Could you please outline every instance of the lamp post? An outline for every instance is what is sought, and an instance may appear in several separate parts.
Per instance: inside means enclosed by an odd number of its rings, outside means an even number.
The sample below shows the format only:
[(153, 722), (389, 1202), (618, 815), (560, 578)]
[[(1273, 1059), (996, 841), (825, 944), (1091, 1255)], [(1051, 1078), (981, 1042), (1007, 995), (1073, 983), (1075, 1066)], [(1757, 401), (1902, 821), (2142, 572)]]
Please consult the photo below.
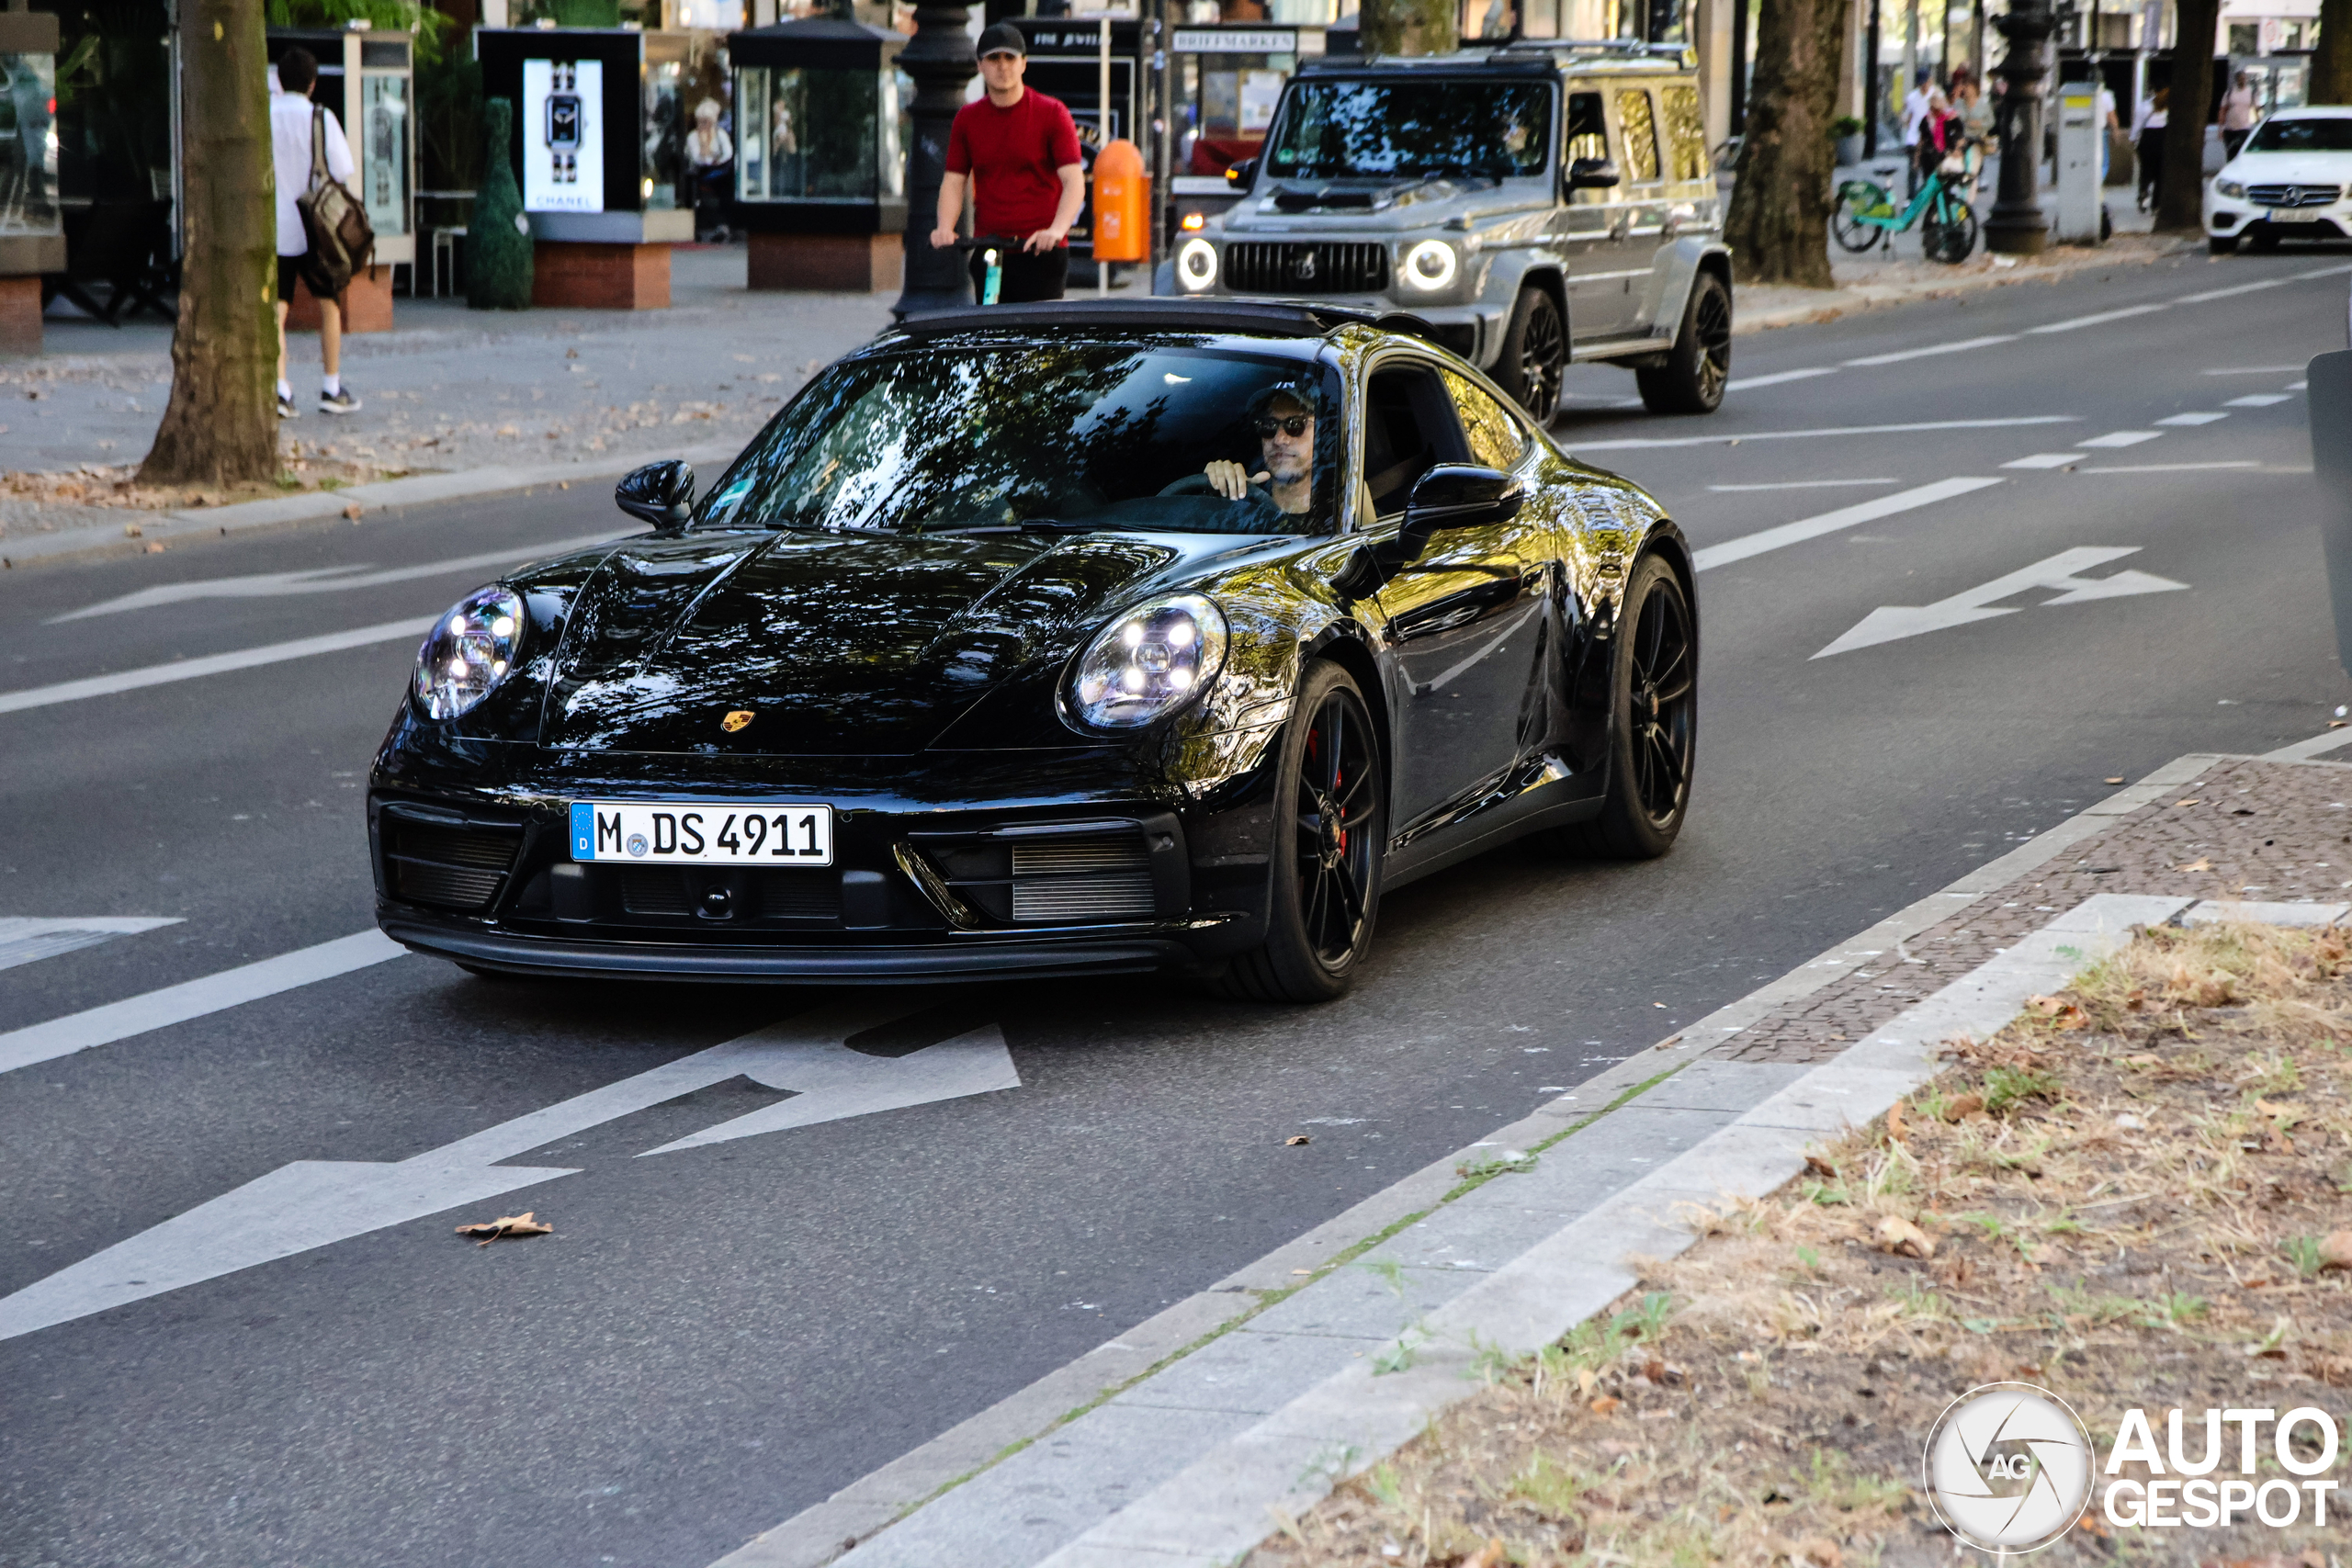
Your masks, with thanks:
[(2048, 244), (2048, 221), (2038, 207), (2039, 169), (2042, 152), (2042, 84), (2046, 72), (2044, 46), (2062, 18), (2047, 0), (2017, 0), (2007, 15), (1988, 18), (2008, 44), (1997, 72), (2005, 83), (2000, 115), (2001, 157), (1996, 206), (1983, 226), (1988, 251), (2018, 254), (2040, 254)]
[(900, 321), (911, 313), (949, 309), (972, 302), (964, 253), (933, 248), (930, 241), (944, 172), (944, 158), (953, 119), (963, 105), (965, 91), (978, 66), (967, 26), (967, 6), (962, 4), (920, 4), (915, 10), (916, 31), (898, 60), (917, 86), (910, 107), (911, 134), (907, 152), (907, 220), (902, 292), (892, 310)]

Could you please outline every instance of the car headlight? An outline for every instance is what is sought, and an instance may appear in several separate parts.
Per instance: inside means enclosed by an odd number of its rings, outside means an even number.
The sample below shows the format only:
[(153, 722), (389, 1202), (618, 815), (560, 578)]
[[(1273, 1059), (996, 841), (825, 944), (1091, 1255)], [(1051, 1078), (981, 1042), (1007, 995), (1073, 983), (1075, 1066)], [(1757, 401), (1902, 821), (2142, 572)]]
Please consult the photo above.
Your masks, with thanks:
[(1411, 287), (1425, 291), (1437, 291), (1451, 286), (1458, 274), (1459, 265), (1455, 251), (1444, 242), (1431, 239), (1420, 242), (1411, 246), (1403, 257), (1402, 271), (1406, 282)]
[(1078, 661), (1069, 694), (1069, 710), (1082, 724), (1098, 728), (1129, 728), (1142, 726), (1176, 709), (1213, 681), (1221, 668), (1228, 637), (1227, 618), (1212, 601), (1193, 592), (1156, 597), (1131, 607), (1106, 626), (1091, 641)]
[(2216, 181), (2215, 189), (2220, 196), (2234, 199), (2244, 199), (2245, 196), (2245, 186), (2237, 181), (2224, 179)]
[(1179, 247), (1176, 257), (1176, 271), (1182, 287), (1191, 291), (1205, 290), (1216, 282), (1218, 271), (1217, 256), (1214, 245), (1205, 239), (1195, 237), (1187, 240)]
[(455, 718), (477, 705), (512, 670), (522, 628), (523, 605), (516, 593), (492, 587), (471, 593), (436, 621), (420, 649), (412, 685), (416, 701), (429, 718)]

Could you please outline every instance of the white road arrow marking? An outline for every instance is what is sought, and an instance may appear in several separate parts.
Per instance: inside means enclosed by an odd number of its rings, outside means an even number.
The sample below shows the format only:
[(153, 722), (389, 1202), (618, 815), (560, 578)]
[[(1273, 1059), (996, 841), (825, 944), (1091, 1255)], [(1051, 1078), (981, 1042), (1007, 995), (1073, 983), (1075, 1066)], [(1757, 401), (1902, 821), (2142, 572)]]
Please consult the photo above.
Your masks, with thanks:
[(324, 592), (380, 585), (559, 555), (622, 536), (610, 528), (595, 534), (436, 561), (387, 569), (374, 569), (364, 563), (304, 570), (179, 582), (156, 586), (50, 618), (49, 625), (196, 600), (285, 596)]
[(0, 917), (0, 969), (17, 966), (102, 942), (119, 934), (133, 934), (181, 922), (177, 918), (119, 917), (42, 918), (26, 917)]
[(648, 1152), (659, 1153), (1020, 1086), (1020, 1079), (1000, 1030), (992, 1025), (896, 1058), (865, 1055), (842, 1043), (848, 1037), (918, 1010), (924, 1002), (829, 1005), (748, 1036), (709, 1048), (397, 1163), (306, 1161), (290, 1164), (0, 1299), (0, 1339), (9, 1338), (339, 1241), (576, 1173), (575, 1168), (500, 1165), (535, 1148), (738, 1076), (795, 1093), (793, 1098)]
[(2138, 547), (2075, 547), (1971, 590), (1925, 606), (1881, 606), (1813, 658), (1816, 659), (2018, 612), (2016, 607), (1994, 607), (1995, 602), (2034, 588), (2063, 590), (2059, 596), (2045, 602), (2046, 606), (2187, 589), (2188, 585), (2132, 570), (2095, 580), (2079, 578), (2075, 574), (2140, 551)]

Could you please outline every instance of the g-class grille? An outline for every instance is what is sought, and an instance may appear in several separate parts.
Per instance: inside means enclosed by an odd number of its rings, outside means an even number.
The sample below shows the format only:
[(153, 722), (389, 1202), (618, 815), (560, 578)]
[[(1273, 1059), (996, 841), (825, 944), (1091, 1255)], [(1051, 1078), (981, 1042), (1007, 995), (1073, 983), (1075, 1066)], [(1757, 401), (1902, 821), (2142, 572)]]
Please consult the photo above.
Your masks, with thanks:
[(2342, 187), (2333, 185), (2300, 185), (2276, 184), (2247, 186), (2247, 198), (2258, 205), (2274, 208), (2308, 208), (2332, 205), (2341, 197)]
[(463, 911), (480, 910), (492, 903), (512, 866), (520, 843), (520, 830), (435, 825), (403, 819), (388, 812), (384, 819), (388, 882), (393, 896), (409, 902)]
[(1385, 246), (1378, 243), (1289, 243), (1249, 242), (1229, 243), (1225, 254), (1226, 286), (1233, 291), (1296, 294), (1329, 293), (1380, 293), (1388, 287), (1388, 259)]

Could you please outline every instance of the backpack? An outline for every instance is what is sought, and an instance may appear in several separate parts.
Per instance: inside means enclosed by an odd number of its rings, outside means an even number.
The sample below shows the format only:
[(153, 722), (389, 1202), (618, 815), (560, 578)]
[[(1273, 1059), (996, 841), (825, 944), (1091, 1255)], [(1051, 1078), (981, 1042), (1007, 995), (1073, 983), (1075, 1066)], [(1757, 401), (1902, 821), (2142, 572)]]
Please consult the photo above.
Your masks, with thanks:
[(316, 105), (313, 117), (311, 169), (309, 188), (295, 201), (303, 222), (310, 251), (303, 269), (304, 280), (321, 299), (339, 299), (360, 266), (368, 266), (372, 279), (375, 237), (363, 206), (354, 194), (328, 173), (323, 145), (324, 107)]

